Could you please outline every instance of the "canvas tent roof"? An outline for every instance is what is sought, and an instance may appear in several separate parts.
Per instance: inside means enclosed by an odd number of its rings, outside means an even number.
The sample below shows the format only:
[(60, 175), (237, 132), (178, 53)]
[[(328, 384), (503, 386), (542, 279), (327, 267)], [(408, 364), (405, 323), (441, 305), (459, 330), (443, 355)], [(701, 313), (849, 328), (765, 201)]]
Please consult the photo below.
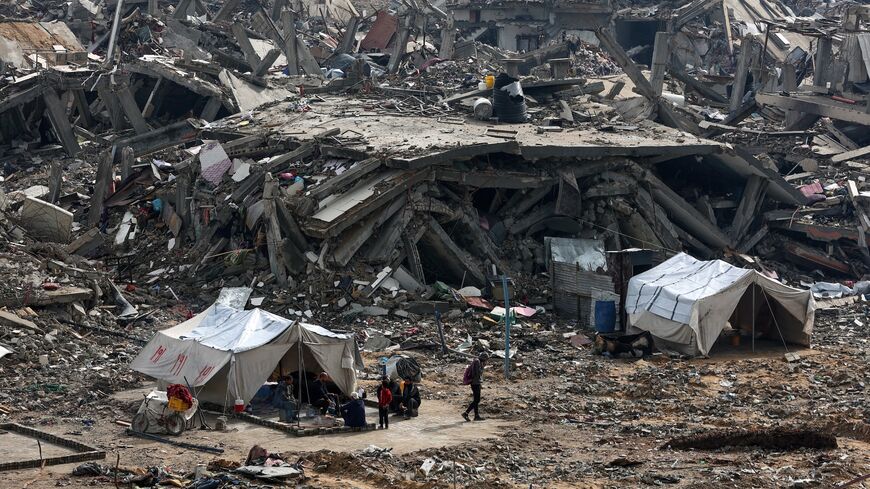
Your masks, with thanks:
[(301, 364), (306, 371), (326, 371), (342, 392), (349, 393), (356, 388), (355, 368), (363, 369), (362, 361), (353, 338), (347, 335), (337, 334), (319, 326), (293, 321), (259, 309), (241, 310), (216, 303), (194, 317), (180, 324), (157, 333), (130, 364), (132, 369), (167, 383), (188, 383), (194, 387), (200, 400), (222, 404), (232, 403), (236, 398), (248, 402), (277, 366), (285, 373), (293, 373)]
[(720, 260), (700, 261), (684, 253), (680, 253), (654, 268), (632, 278), (629, 283), (625, 304), (631, 326), (637, 329), (650, 331), (658, 341), (682, 353), (707, 355), (727, 322), (732, 320), (735, 329), (750, 323), (754, 329), (758, 317), (769, 318), (774, 328), (771, 337), (808, 346), (814, 320), (815, 303), (810, 292), (788, 287), (753, 270), (738, 268)]

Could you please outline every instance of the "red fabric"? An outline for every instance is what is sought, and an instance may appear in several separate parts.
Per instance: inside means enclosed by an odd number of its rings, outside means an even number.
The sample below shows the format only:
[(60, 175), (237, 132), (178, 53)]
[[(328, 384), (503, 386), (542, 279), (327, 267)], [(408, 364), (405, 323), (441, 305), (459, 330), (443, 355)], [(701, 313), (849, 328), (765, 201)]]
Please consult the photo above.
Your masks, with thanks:
[(192, 404), (193, 399), (189, 390), (187, 387), (181, 384), (172, 384), (167, 387), (167, 398), (177, 398), (183, 401), (188, 404)]
[(378, 401), (379, 407), (388, 407), (392, 401), (392, 393), (389, 388), (382, 387), (378, 395)]

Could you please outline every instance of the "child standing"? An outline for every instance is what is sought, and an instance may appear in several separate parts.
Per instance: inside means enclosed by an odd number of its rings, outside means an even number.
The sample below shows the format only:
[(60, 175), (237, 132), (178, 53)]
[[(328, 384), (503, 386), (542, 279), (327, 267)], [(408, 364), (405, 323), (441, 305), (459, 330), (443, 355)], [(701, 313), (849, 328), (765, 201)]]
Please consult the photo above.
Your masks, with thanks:
[(389, 408), (392, 401), (392, 393), (387, 379), (383, 377), (382, 384), (377, 388), (377, 393), (379, 416), (379, 427), (382, 429), (389, 429), (389, 417), (388, 419)]

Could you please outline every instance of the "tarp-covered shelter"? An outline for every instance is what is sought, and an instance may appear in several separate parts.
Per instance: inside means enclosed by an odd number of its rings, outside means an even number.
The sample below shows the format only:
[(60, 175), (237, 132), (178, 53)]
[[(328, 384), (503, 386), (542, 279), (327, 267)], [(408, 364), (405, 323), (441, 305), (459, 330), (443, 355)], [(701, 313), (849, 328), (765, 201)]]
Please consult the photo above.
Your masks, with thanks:
[(168, 384), (179, 383), (193, 386), (200, 402), (210, 402), (222, 405), (232, 405), (237, 398), (247, 403), (273, 372), (288, 374), (301, 370), (309, 372), (326, 372), (342, 392), (349, 395), (356, 387), (355, 369), (364, 369), (362, 360), (353, 337), (332, 332), (319, 326), (293, 321), (260, 309), (242, 310), (216, 303), (191, 319), (156, 334), (131, 363), (131, 368)]
[(770, 339), (809, 346), (814, 320), (815, 302), (810, 292), (786, 286), (754, 270), (739, 268), (720, 260), (700, 261), (684, 253), (680, 253), (654, 268), (631, 278), (625, 303), (630, 325), (634, 328), (651, 332), (658, 347), (691, 355), (707, 355), (728, 322), (735, 329), (753, 333), (762, 333)]

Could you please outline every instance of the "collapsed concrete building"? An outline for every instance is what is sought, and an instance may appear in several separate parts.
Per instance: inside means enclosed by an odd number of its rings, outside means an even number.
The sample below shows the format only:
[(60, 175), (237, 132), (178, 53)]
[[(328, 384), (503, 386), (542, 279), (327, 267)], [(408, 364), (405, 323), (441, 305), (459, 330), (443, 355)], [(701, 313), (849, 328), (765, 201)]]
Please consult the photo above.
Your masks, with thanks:
[[(500, 273), (526, 277), (525, 302), (551, 305), (553, 289), (568, 290), (551, 280), (544, 291), (535, 280), (552, 275), (545, 239), (599, 239), (611, 253), (637, 247), (670, 255), (684, 250), (705, 259), (723, 256), (773, 274), (763, 263), (795, 262), (804, 274), (817, 268), (828, 274), (859, 275), (866, 265), (849, 263), (846, 256), (866, 256), (865, 229), (823, 227), (804, 218), (833, 215), (848, 201), (863, 210), (861, 184), (847, 185), (850, 194), (819, 199), (822, 186), (793, 184), (811, 178), (820, 161), (810, 150), (799, 156), (776, 142), (810, 137), (838, 163), (863, 156), (864, 101), (853, 94), (866, 83), (861, 28), (866, 9), (850, 8), (845, 23), (794, 17), (780, 4), (698, 1), (682, 6), (623, 7), (605, 2), (477, 3), (405, 6), (397, 12), (334, 14), (340, 3), (322, 10), (251, 7), (230, 1), (210, 10), (191, 1), (178, 6), (150, 2), (148, 11), (130, 5), (106, 18), (106, 32), (89, 44), (86, 62), (76, 54), (44, 65), (17, 64), (4, 80), (2, 142), (12, 169), (28, 166), (22, 151), (55, 145), (70, 157), (88, 153), (97, 169), (73, 194), (64, 193), (59, 163), (53, 166), (45, 194), (9, 193), (7, 211), (17, 211), (27, 198), (46, 199), (39, 212), (73, 212), (76, 223), (41, 233), (71, 238), (71, 250), (93, 257), (138, 249), (136, 210), (157, 199), (168, 248), (184, 256), (162, 274), (193, 269), (192, 283), (203, 285), (217, 278), (276, 284), (275, 292), (289, 297), (315, 275), (324, 278), (320, 303), (337, 312), (373, 306), (382, 282), (397, 280), (408, 304), (431, 297), (433, 283), (486, 287)], [(502, 70), (521, 79), (529, 122), (513, 124), (470, 118), (473, 103), (494, 90), (473, 88), (487, 74)], [(578, 77), (587, 54), (621, 67), (625, 74), (601, 77)], [(580, 295), (620, 294), (631, 274), (621, 274)], [(760, 130), (738, 125), (752, 115), (774, 125), (785, 119), (783, 131)], [(233, 266), (215, 268), (211, 258), (245, 249)], [(337, 276), (354, 277), (365, 285), (325, 286)], [(823, 115), (830, 136), (805, 131)], [(840, 35), (844, 43), (835, 56), (828, 45)], [(137, 274), (154, 272), (132, 259)], [(648, 50), (649, 66), (637, 63)], [(405, 310), (400, 301), (388, 309)]]

